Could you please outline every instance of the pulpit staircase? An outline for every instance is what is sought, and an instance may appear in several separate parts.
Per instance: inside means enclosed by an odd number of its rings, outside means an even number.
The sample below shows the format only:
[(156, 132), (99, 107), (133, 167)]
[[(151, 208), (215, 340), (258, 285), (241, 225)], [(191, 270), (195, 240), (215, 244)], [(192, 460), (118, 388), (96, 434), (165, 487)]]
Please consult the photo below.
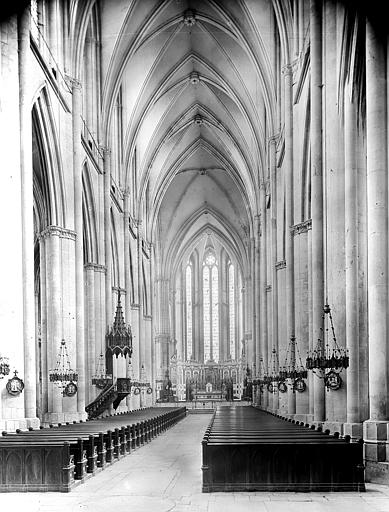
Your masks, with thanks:
[(106, 385), (96, 399), (84, 408), (88, 415), (88, 419), (93, 419), (101, 415), (112, 405), (115, 410), (116, 410), (120, 403), (131, 391), (131, 381), (127, 378), (117, 378), (113, 383), (111, 382)]

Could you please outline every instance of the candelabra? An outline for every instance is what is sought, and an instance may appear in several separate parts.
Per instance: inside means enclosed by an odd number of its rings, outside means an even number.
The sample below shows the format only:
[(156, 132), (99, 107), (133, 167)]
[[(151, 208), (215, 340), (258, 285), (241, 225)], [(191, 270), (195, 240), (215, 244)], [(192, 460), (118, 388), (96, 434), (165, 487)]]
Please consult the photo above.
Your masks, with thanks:
[[(306, 366), (308, 370), (312, 370), (319, 378), (323, 378), (327, 389), (338, 390), (341, 386), (342, 380), (339, 374), (343, 369), (347, 369), (349, 365), (349, 359), (348, 350), (338, 345), (333, 322), (330, 305), (326, 304), (323, 309), (323, 327), (321, 329), (323, 339), (319, 338), (314, 349), (308, 352), (308, 356), (306, 360)], [(332, 337), (332, 346), (330, 346), (329, 335), (330, 329)]]
[(63, 339), (60, 344), (60, 348), (57, 359), (55, 369), (49, 371), (49, 380), (54, 383), (61, 388), (65, 388), (69, 383), (73, 384), (72, 389), (75, 385), (74, 382), (78, 380), (78, 373), (71, 369), (69, 357), (65, 340)]
[(92, 384), (97, 386), (97, 388), (102, 389), (108, 384), (112, 382), (112, 375), (106, 372), (106, 368), (104, 356), (102, 351), (99, 356), (97, 361), (96, 372), (92, 377)]
[[(306, 388), (306, 384), (304, 380), (307, 378), (307, 369), (303, 365), (300, 354), (298, 348), (295, 336), (291, 336), (288, 347), (285, 360), (284, 366), (281, 368), (279, 373), (280, 377), (286, 381), (293, 391), (303, 392)], [(299, 365), (296, 365), (296, 353), (299, 363)]]
[(5, 376), (6, 376), (10, 373), (10, 369), (9, 360), (8, 358), (0, 355), (0, 379), (1, 379)]

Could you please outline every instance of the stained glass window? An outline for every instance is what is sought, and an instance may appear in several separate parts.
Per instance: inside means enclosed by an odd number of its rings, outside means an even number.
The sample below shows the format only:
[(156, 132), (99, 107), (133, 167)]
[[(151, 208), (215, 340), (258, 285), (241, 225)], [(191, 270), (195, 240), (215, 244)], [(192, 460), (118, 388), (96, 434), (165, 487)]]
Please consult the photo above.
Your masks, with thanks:
[(210, 281), (209, 276), (210, 272), (208, 266), (205, 266), (203, 270), (203, 301), (204, 319), (203, 317), (204, 325), (204, 358), (205, 362), (210, 360), (211, 335), (211, 331), (210, 326), (211, 325), (210, 318)]
[(218, 363), (219, 357), (219, 297), (218, 274), (218, 269), (215, 256), (212, 252), (208, 252), (204, 260), (203, 273), (203, 311), (204, 333), (204, 361), (212, 360)]
[(229, 332), (230, 354), (232, 359), (235, 359), (236, 348), (235, 331), (235, 295), (234, 266), (230, 263), (228, 270), (228, 282), (229, 304)]
[(39, 44), (40, 41), (39, 26), (40, 18), (38, 6), (38, 1), (36, 0), (31, 0), (30, 13), (31, 11), (31, 33), (35, 39)]
[(218, 362), (219, 358), (219, 319), (218, 288), (218, 269), (215, 264), (212, 268), (212, 281), (211, 285), (212, 293), (212, 344), (213, 360)]
[(186, 337), (187, 357), (188, 361), (191, 357), (193, 348), (192, 327), (192, 268), (189, 264), (186, 269)]

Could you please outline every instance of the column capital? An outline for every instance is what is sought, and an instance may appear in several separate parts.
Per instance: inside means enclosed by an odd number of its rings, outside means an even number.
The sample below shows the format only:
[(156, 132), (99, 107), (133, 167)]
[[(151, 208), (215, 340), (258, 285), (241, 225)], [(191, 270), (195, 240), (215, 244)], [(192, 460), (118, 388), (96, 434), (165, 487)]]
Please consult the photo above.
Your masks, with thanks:
[(106, 269), (107, 270), (105, 265), (98, 264), (93, 262), (88, 262), (84, 264), (84, 269), (87, 270), (94, 270), (95, 272), (106, 273)]
[(282, 73), (284, 76), (288, 76), (288, 75), (292, 76), (293, 74), (293, 66), (291, 64), (287, 64), (282, 67)]
[(268, 137), (268, 142), (272, 144), (276, 144), (278, 141), (280, 137), (280, 133), (279, 132), (275, 134), (272, 134), (274, 135)]
[(311, 229), (312, 229), (312, 221), (313, 220), (309, 219), (307, 220), (302, 222), (298, 224), (296, 224), (290, 227), (290, 232), (292, 236), (295, 236), (306, 232)]
[(119, 292), (120, 292), (121, 295), (126, 295), (127, 292), (126, 291), (124, 288), (115, 286), (112, 286), (112, 291)]
[(82, 90), (82, 84), (80, 80), (76, 78), (69, 75), (65, 75), (65, 80), (70, 87), (74, 90), (74, 89), (78, 90)]
[(57, 236), (61, 238), (65, 238), (76, 241), (77, 235), (74, 231), (57, 226), (48, 226), (40, 233), (39, 238), (40, 239), (45, 239), (53, 236)]
[(108, 157), (108, 159), (111, 155), (112, 151), (108, 146), (100, 145), (99, 146), (99, 151), (103, 153), (103, 157), (105, 158)]

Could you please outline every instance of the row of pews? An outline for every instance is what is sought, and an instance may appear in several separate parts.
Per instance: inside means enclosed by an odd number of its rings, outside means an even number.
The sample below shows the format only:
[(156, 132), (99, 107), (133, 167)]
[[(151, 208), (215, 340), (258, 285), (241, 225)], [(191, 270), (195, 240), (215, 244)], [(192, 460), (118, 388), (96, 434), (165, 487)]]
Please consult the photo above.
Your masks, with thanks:
[(51, 491), (69, 492), (73, 486), (118, 460), (148, 442), (186, 416), (186, 407), (174, 408), (150, 408), (138, 410), (128, 413), (119, 413), (103, 418), (77, 422), (26, 431), (19, 430), (14, 433), (3, 432), (0, 438), (0, 492)]
[(364, 491), (363, 441), (351, 443), (349, 437), (341, 439), (338, 433), (332, 435), (327, 431), (323, 433), (321, 428), (284, 418), (253, 407), (220, 407), (215, 411), (202, 442), (202, 458), (203, 492), (228, 491), (289, 491), (298, 492), (321, 491)]

